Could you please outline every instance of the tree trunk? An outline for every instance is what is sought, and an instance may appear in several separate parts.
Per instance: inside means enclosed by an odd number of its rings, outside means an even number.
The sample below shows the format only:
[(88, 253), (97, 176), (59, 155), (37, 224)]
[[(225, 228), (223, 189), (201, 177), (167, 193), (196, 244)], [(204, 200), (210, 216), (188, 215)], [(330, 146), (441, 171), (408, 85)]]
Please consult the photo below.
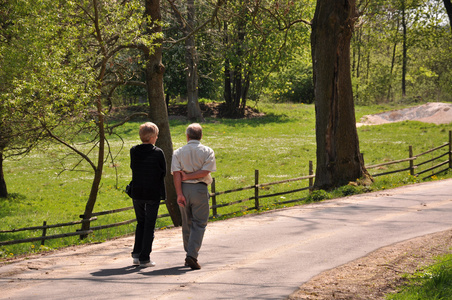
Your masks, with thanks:
[[(95, 203), (96, 203), (100, 182), (101, 182), (103, 169), (105, 152), (105, 136), (104, 119), (101, 95), (99, 95), (96, 102), (98, 119), (97, 122), (99, 138), (98, 139), (98, 159), (96, 168), (94, 170), (94, 176), (89, 197), (85, 207), (84, 215), (84, 219), (86, 220), (91, 218)], [(90, 226), (90, 222), (83, 222), (81, 229), (82, 231), (89, 230)], [(101, 73), (99, 82), (102, 82), (105, 69), (105, 66)], [(81, 235), (80, 238), (82, 239), (88, 236), (86, 235)], [(99, 92), (100, 90), (100, 84), (99, 86)], [(104, 62), (104, 67), (106, 63)]]
[(3, 149), (0, 149), (0, 198), (6, 198), (8, 195), (6, 183), (4, 178), (3, 165)]
[[(225, 90), (224, 97), (227, 109), (227, 115), (231, 117), (240, 117), (244, 115), (244, 108), (246, 104), (246, 97), (248, 92), (249, 82), (247, 74), (244, 72), (245, 56), (244, 46), (246, 35), (247, 16), (248, 12), (246, 4), (241, 0), (242, 10), (238, 18), (234, 32), (235, 36), (230, 39), (234, 40), (232, 51), (233, 59), (229, 59), (227, 54), (225, 54), (225, 69), (224, 74)], [(224, 23), (224, 31), (225, 37), (224, 39), (225, 49), (228, 49), (229, 33), (227, 29), (227, 23)]]
[[(94, 169), (94, 176), (89, 197), (86, 206), (85, 205), (84, 219), (90, 219), (96, 202), (100, 184), (102, 177), (105, 153), (105, 142), (106, 138), (105, 133), (104, 114), (103, 110), (101, 88), (102, 90), (102, 85), (106, 71), (106, 67), (108, 60), (108, 56), (105, 49), (102, 46), (103, 42), (103, 38), (99, 30), (96, 30), (96, 37), (100, 47), (102, 49), (103, 59), (97, 80), (98, 84), (98, 95), (95, 103), (97, 110), (98, 144), (98, 157), (97, 165)], [(99, 19), (98, 6), (97, 1), (93, 0), (94, 15), (93, 24), (95, 28), (98, 28), (100, 22)], [(81, 227), (82, 231), (90, 229), (90, 222), (84, 222)], [(81, 240), (88, 235), (80, 235)]]
[[(225, 51), (224, 54), (224, 99), (227, 107), (229, 108), (231, 106), (232, 100), (232, 84), (231, 79), (230, 60), (228, 56), (227, 51)], [(224, 38), (223, 42), (224, 46), (224, 49), (227, 49), (229, 45), (228, 30), (228, 25), (226, 21), (225, 21), (223, 26), (224, 34)]]
[(406, 95), (406, 81), (407, 61), (407, 32), (406, 15), (405, 0), (403, 0), (402, 3), (402, 26), (403, 32), (402, 53), (402, 96), (405, 97)]
[(350, 43), (354, 25), (357, 16), (355, 0), (344, 1), (330, 0), (318, 0), (312, 26), (311, 42), (314, 79), (316, 119), (317, 163), (314, 188), (319, 189), (329, 189), (346, 184), (350, 181), (355, 181), (360, 178), (370, 179), (370, 176), (365, 168), (363, 159), (360, 153), (355, 117), (350, 68)]
[[(163, 150), (166, 158), (168, 171), (165, 180), (167, 195), (166, 204), (173, 223), (176, 227), (181, 225), (181, 218), (179, 208), (176, 200), (177, 198), (176, 192), (174, 187), (173, 178), (170, 172), (173, 149), (169, 125), (168, 115), (165, 101), (163, 83), (163, 77), (165, 68), (162, 62), (162, 47), (155, 47), (153, 53), (145, 52), (146, 66), (146, 82), (148, 94), (148, 99), (150, 107), (149, 119), (159, 127), (159, 138), (156, 145)], [(160, 25), (161, 19), (160, 4), (160, 0), (145, 0), (145, 17), (151, 20), (153, 26), (148, 26), (148, 34), (152, 34), (163, 31)]]
[[(195, 42), (195, 38), (193, 34), (185, 40), (185, 56), (187, 68), (186, 74), (187, 88), (187, 96), (188, 100), (187, 105), (187, 116), (189, 120), (196, 121), (204, 121), (201, 110), (199, 105), (198, 96), (198, 57)], [(186, 35), (190, 34), (195, 27), (195, 9), (194, 0), (187, 0), (187, 19), (186, 19), (188, 27), (186, 27), (185, 33)]]
[(391, 101), (392, 97), (392, 81), (393, 73), (395, 65), (396, 52), (397, 48), (397, 41), (395, 41), (393, 46), (392, 53), (390, 73), (390, 78), (388, 86), (388, 92), (387, 97), (388, 101)]
[(443, 0), (445, 8), (446, 8), (447, 16), (448, 14), (451, 29), (452, 31), (452, 5), (451, 0)]
[[(356, 36), (357, 36), (357, 57), (355, 62), (354, 60), (354, 67), (356, 64), (356, 78), (358, 79), (356, 82), (356, 88), (355, 86), (356, 92), (356, 98), (359, 102), (359, 92), (360, 94), (359, 85), (360, 87), (359, 83), (361, 67), (361, 53), (362, 33), (362, 29), (361, 29)], [(355, 56), (356, 55), (352, 56), (355, 57)]]

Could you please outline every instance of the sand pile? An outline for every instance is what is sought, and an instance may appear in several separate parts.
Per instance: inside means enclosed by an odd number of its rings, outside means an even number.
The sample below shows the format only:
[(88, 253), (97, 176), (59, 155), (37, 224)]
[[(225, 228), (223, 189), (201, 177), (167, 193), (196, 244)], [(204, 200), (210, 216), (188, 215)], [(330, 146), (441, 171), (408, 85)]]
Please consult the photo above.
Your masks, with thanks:
[(398, 122), (408, 120), (414, 120), (427, 123), (442, 124), (448, 124), (452, 122), (452, 104), (446, 103), (428, 103), (423, 105), (399, 110), (391, 111), (373, 115), (367, 115), (361, 118), (361, 122), (357, 123), (357, 127), (364, 125), (377, 125), (387, 123)]

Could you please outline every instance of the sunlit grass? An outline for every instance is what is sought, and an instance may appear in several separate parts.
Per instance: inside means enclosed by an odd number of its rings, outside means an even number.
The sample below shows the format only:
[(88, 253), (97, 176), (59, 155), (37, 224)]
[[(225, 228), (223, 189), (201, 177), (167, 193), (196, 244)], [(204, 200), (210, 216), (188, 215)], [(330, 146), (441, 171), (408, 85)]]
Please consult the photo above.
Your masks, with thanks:
[[(254, 185), (255, 170), (259, 170), (259, 183), (266, 183), (309, 175), (309, 161), (313, 162), (315, 171), (316, 142), (315, 137), (315, 110), (313, 105), (299, 104), (275, 104), (259, 103), (257, 107), (267, 114), (263, 117), (239, 120), (221, 119), (209, 119), (203, 124), (204, 132), (202, 142), (215, 150), (218, 171), (212, 174), (216, 181), (216, 192)], [(46, 145), (45, 151), (37, 149), (19, 161), (8, 159), (4, 162), (5, 176), (11, 197), (7, 199), (0, 199), (0, 230), (42, 225), (43, 221), (52, 224), (81, 220), (79, 215), (83, 214), (90, 189), (93, 174), (88, 163), (82, 162), (75, 172), (70, 169), (80, 160), (60, 145)], [(408, 157), (408, 147), (413, 145), (413, 153), (417, 154), (447, 142), (450, 125), (438, 125), (415, 122), (403, 122), (376, 126), (359, 127), (360, 148), (367, 166)], [(107, 160), (94, 212), (132, 206), (131, 200), (123, 191), (131, 178), (129, 148), (139, 143), (138, 128), (141, 122), (129, 122), (117, 130), (124, 142), (114, 136), (108, 138), (116, 161)], [(372, 190), (387, 189), (420, 181), (406, 172), (377, 177)], [(308, 198), (308, 191), (260, 199), (260, 210), (268, 210), (297, 204), (280, 204), (285, 201)], [(133, 233), (134, 223), (120, 227), (97, 231), (83, 242), (100, 241), (116, 236)], [(184, 132), (188, 123), (171, 119), (170, 126), (174, 150), (186, 143)], [(259, 191), (261, 196), (309, 186), (308, 180), (269, 186)], [(241, 204), (217, 209), (219, 215), (255, 213), (253, 200)], [(134, 213), (130, 211), (99, 217), (91, 226), (97, 226), (135, 218)], [(217, 196), (218, 204), (254, 197), (254, 189)], [(3, 257), (31, 251), (30, 244), (2, 247)], [(52, 248), (82, 242), (76, 237), (46, 241), (45, 246)], [(356, 107), (356, 116), (384, 111), (384, 106), (372, 107)], [(27, 238), (31, 233), (20, 232), (11, 234), (0, 234), (0, 240)], [(408, 167), (407, 163), (369, 170), (371, 174)], [(47, 235), (75, 231), (79, 226), (47, 230)], [(171, 224), (169, 217), (160, 220), (156, 227), (165, 227)], [(167, 213), (165, 205), (160, 208), (159, 214)], [(440, 179), (449, 176), (441, 174), (432, 179)], [(34, 251), (40, 248), (39, 243), (34, 243)], [(42, 232), (36, 231), (32, 236), (39, 236)]]
[(399, 288), (399, 293), (387, 295), (386, 299), (391, 300), (406, 300), (429, 299), (443, 300), (452, 299), (452, 255), (451, 254), (443, 256), (437, 258), (437, 263), (425, 268), (420, 272), (413, 274), (406, 275), (409, 281), (407, 284)]

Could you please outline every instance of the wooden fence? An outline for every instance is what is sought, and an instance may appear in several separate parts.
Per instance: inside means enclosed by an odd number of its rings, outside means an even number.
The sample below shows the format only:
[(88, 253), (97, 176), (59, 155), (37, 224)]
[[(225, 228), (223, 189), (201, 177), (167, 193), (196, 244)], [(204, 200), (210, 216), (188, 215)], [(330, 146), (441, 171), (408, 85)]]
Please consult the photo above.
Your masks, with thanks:
[[(255, 170), (255, 179), (253, 185), (235, 189), (217, 192), (215, 178), (212, 184), (210, 193), (212, 204), (210, 207), (212, 210), (212, 218), (220, 215), (217, 209), (225, 207), (247, 202), (253, 201), (252, 205), (247, 210), (260, 209), (260, 199), (285, 195), (312, 189), (315, 176), (313, 173), (313, 165), (311, 160), (309, 163), (309, 175), (291, 179), (267, 183), (259, 183), (259, 170)], [(387, 171), (380, 173), (370, 173), (374, 177), (409, 171), (409, 174), (416, 177), (422, 176), (422, 180), (429, 178), (452, 169), (452, 131), (449, 131), (449, 142), (413, 156), (413, 151), (412, 146), (409, 146), (408, 153), (408, 158), (372, 165), (366, 166), (367, 170), (376, 169), (385, 169), (392, 165), (396, 165), (404, 163), (408, 163), (407, 167)], [(98, 216), (106, 215), (125, 211), (132, 210), (133, 206), (118, 209), (93, 213), (92, 218), (86, 219), (81, 215), (82, 220), (61, 224), (47, 225), (46, 222), (41, 226), (30, 227), (10, 230), (0, 231), (0, 233), (11, 233), (28, 230), (34, 231), (38, 230), (43, 233), (41, 236), (17, 240), (4, 241), (0, 242), (0, 246), (39, 241), (43, 245), (45, 240), (78, 235), (85, 235), (90, 234), (97, 230), (120, 226), (132, 223), (137, 219), (132, 219), (112, 224), (91, 227), (88, 231), (79, 231), (46, 236), (47, 229), (74, 225), (97, 220)], [(264, 195), (260, 194), (260, 190), (265, 187), (304, 180), (307, 180), (307, 186), (301, 187), (287, 191)], [(219, 203), (217, 198), (222, 195), (238, 192), (247, 190), (254, 190), (253, 196), (231, 202)], [(300, 198), (281, 202), (281, 201), (276, 202), (279, 204), (298, 202), (307, 198)], [(169, 217), (169, 214), (162, 214), (157, 218)], [(425, 157), (430, 153), (432, 157)], [(447, 148), (446, 152), (442, 149)], [(440, 150), (444, 151), (438, 154)]]

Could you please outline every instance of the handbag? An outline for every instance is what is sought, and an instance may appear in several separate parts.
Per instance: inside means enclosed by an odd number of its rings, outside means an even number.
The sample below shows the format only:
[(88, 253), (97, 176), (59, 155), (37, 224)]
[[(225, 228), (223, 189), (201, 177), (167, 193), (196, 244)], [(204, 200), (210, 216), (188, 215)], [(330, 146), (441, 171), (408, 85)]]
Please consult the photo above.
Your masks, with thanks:
[(132, 185), (133, 187), (132, 181), (126, 186), (125, 191), (128, 196), (132, 198)]

